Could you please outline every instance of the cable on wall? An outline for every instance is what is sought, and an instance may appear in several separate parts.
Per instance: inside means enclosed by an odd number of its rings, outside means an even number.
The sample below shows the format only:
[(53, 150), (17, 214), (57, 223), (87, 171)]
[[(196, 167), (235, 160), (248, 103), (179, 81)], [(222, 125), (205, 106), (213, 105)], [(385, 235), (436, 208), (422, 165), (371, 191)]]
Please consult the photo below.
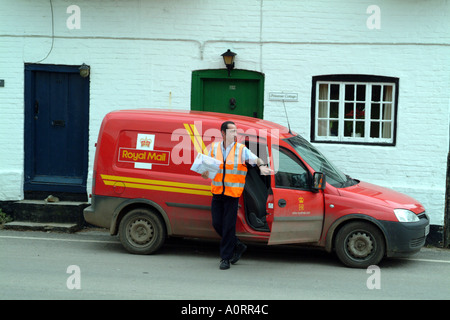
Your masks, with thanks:
[(49, 51), (46, 56), (42, 59), (33, 63), (39, 63), (47, 59), (51, 53), (53, 49), (54, 45), (54, 38), (55, 40), (54, 33), (54, 14), (52, 0), (49, 0), (50, 4), (51, 13), (52, 29), (52, 40), (51, 47)]

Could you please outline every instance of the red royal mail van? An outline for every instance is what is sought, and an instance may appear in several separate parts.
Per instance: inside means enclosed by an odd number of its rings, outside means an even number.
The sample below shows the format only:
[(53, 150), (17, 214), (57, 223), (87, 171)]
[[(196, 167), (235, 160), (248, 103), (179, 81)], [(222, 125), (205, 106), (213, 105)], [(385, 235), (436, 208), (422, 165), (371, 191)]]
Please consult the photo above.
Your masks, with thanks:
[(365, 267), (379, 263), (383, 257), (410, 254), (420, 251), (429, 230), (429, 219), (423, 206), (416, 200), (403, 194), (349, 177), (328, 161), (318, 150), (302, 137), (273, 122), (241, 116), (205, 112), (141, 109), (117, 111), (107, 114), (102, 122), (96, 147), (91, 204), (83, 213), (88, 223), (109, 229), (112, 235), (119, 234), (121, 243), (130, 253), (151, 254), (161, 247), (167, 237), (218, 238), (211, 224), (210, 206), (211, 202), (210, 182), (189, 169), (198, 153), (204, 153), (212, 142), (221, 138), (219, 127), (225, 120), (233, 120), (237, 126), (239, 143), (244, 143), (276, 172), (270, 176), (260, 176), (258, 168), (249, 166), (244, 191), (241, 197), (236, 228), (237, 236), (243, 241), (263, 242), (269, 244), (305, 244), (322, 248), (329, 252), (335, 251), (340, 260), (348, 267)]

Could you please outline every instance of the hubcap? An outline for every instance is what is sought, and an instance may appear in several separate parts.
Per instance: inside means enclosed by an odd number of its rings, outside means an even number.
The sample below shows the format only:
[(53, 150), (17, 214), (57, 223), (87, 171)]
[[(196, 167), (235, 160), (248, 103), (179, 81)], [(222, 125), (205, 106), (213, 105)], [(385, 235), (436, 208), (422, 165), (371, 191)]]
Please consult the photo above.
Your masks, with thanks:
[(348, 238), (347, 247), (348, 252), (352, 257), (356, 258), (361, 259), (365, 258), (371, 254), (373, 249), (373, 242), (370, 236), (365, 233), (358, 232), (353, 234)]
[(148, 243), (152, 240), (154, 232), (152, 224), (149, 221), (141, 219), (137, 219), (139, 220), (132, 221), (129, 225), (128, 231), (127, 233), (129, 237), (130, 240), (134, 243), (138, 245), (144, 245)]

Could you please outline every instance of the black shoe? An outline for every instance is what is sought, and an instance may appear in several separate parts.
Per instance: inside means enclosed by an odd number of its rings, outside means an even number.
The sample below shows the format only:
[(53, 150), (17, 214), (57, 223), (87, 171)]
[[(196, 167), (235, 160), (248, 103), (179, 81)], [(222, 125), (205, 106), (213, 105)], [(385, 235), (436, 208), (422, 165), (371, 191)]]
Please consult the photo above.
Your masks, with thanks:
[(247, 250), (247, 246), (243, 243), (239, 241), (238, 242), (236, 245), (234, 253), (232, 259), (230, 260), (231, 264), (235, 264), (241, 257), (243, 253)]
[(220, 263), (220, 268), (221, 270), (225, 270), (230, 268), (230, 261), (225, 259), (222, 259)]

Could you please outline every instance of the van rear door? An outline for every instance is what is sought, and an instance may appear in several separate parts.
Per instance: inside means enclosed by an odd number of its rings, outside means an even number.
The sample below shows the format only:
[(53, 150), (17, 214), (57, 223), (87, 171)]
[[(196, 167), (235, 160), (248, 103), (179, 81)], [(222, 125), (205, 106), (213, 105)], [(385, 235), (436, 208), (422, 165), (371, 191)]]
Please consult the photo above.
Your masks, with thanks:
[(272, 191), (273, 195), (269, 197), (268, 208), (273, 208), (272, 213), (266, 218), (271, 231), (268, 245), (277, 244), (300, 243), (316, 242), (320, 239), (324, 216), (324, 206), (323, 191), (313, 192), (311, 188), (311, 175), (305, 166), (295, 154), (286, 148), (280, 147), (272, 146), (272, 155), (276, 173), (272, 178)]

